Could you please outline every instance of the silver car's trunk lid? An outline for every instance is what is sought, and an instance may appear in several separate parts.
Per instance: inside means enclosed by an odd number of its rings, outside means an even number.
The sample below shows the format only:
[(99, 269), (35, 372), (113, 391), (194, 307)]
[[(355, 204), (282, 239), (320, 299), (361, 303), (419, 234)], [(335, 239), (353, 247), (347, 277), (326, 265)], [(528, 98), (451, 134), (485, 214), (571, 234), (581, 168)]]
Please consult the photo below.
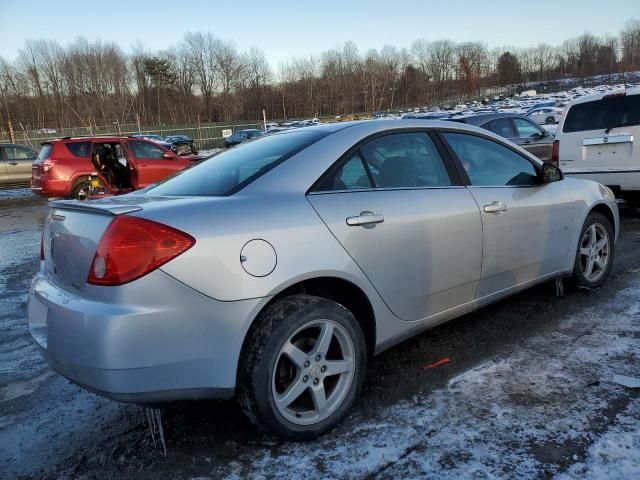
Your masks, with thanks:
[(43, 247), (46, 275), (56, 284), (75, 291), (81, 291), (86, 285), (87, 276), (99, 242), (108, 225), (116, 215), (142, 210), (140, 206), (107, 204), (99, 205), (93, 202), (63, 202), (52, 202), (52, 208), (45, 221), (43, 237)]

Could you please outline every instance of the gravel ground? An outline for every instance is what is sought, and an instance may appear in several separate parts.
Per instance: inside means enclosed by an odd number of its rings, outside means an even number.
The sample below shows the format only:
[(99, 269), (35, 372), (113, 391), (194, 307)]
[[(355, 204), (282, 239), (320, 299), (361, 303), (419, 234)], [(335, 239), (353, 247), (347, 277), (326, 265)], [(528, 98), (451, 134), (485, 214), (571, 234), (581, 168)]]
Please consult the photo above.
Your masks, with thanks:
[[(233, 402), (175, 403), (161, 410), (167, 453), (145, 423), (145, 412), (137, 406), (112, 402), (81, 390), (50, 370), (31, 341), (26, 324), (26, 298), (30, 280), (37, 269), (41, 222), (47, 212), (47, 203), (24, 192), (0, 192), (0, 470), (3, 478), (386, 478), (640, 478), (640, 394), (610, 381), (614, 373), (640, 377), (640, 217), (635, 213), (625, 213), (613, 275), (604, 287), (592, 293), (569, 289), (562, 298), (556, 298), (554, 285), (548, 283), (419, 335), (373, 359), (366, 385), (350, 416), (337, 429), (314, 442), (303, 444), (283, 443), (254, 431)], [(422, 367), (447, 356), (452, 361), (432, 370)]]

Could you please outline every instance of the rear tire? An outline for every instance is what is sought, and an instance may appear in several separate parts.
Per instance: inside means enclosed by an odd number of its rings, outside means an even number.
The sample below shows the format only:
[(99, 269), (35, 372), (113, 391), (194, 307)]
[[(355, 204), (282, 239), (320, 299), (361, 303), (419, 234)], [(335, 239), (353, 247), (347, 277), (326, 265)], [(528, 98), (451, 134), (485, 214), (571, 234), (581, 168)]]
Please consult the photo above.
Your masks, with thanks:
[(556, 122), (554, 117), (548, 117), (545, 122), (548, 125), (555, 124)]
[(306, 441), (313, 439), (337, 425), (351, 406), (363, 383), (366, 369), (366, 343), (361, 327), (351, 312), (334, 301), (309, 295), (292, 295), (276, 302), (265, 311), (250, 332), (244, 347), (238, 374), (238, 399), (244, 413), (257, 427), (264, 429), (285, 440)]
[(580, 234), (575, 260), (573, 274), (573, 279), (577, 287), (589, 289), (594, 289), (599, 287), (605, 282), (611, 271), (614, 259), (615, 248), (613, 227), (605, 216), (597, 212), (591, 212), (587, 217)]
[(89, 180), (84, 179), (77, 182), (76, 183), (73, 188), (70, 197), (72, 199), (81, 200), (85, 200), (88, 198), (91, 185)]

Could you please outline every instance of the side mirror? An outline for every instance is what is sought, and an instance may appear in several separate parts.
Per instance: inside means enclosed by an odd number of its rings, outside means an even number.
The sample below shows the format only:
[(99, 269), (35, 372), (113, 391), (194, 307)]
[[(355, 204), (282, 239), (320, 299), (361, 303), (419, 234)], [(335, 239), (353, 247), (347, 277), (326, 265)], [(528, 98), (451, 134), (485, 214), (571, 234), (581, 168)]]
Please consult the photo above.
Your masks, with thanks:
[(164, 153), (162, 157), (164, 159), (170, 160), (174, 160), (176, 157), (176, 156), (173, 152), (169, 151), (168, 151)]
[(560, 181), (564, 178), (562, 171), (554, 164), (545, 162), (542, 167), (542, 183), (545, 184)]

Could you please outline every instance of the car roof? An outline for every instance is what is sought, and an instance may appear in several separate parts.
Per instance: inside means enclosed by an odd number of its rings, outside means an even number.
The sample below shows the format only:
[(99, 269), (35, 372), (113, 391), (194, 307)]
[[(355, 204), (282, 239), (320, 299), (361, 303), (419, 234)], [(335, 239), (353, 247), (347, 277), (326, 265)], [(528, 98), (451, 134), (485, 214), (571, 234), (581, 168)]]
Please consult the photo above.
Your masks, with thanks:
[(463, 117), (457, 118), (452, 118), (451, 120), (461, 123), (464, 123), (477, 126), (485, 123), (488, 121), (501, 118), (526, 118), (522, 115), (508, 112), (499, 113), (489, 113), (477, 115), (471, 115)]
[(628, 96), (640, 94), (640, 87), (635, 86), (633, 87), (623, 88), (611, 90), (603, 91), (579, 97), (571, 101), (570, 105), (568, 107), (578, 104), (590, 102), (602, 99), (602, 98), (610, 96), (614, 96), (618, 94), (624, 94)]
[[(67, 137), (56, 138), (44, 141), (43, 143), (51, 143), (68, 141), (72, 141), (103, 142), (107, 143), (110, 142), (118, 142), (132, 138), (128, 136), (102, 136), (98, 135), (96, 136)], [(132, 137), (138, 140), (145, 140), (145, 138), (139, 137)]]

